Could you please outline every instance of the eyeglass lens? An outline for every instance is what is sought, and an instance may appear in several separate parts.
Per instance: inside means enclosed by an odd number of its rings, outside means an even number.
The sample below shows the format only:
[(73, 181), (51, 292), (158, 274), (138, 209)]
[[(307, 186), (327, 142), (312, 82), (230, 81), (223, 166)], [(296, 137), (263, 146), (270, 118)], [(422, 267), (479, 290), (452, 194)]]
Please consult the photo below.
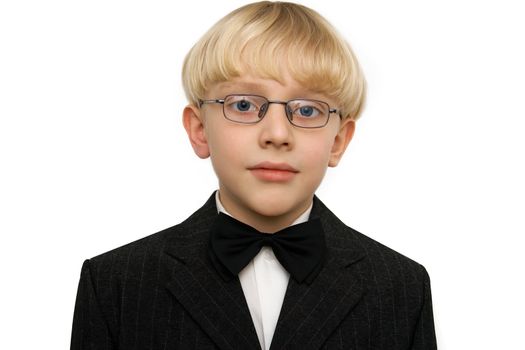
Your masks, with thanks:
[(329, 107), (325, 102), (305, 99), (297, 99), (286, 102), (274, 101), (270, 101), (264, 97), (255, 95), (227, 95), (223, 103), (224, 114), (226, 118), (236, 122), (245, 123), (255, 123), (261, 120), (265, 115), (271, 103), (276, 103), (285, 105), (285, 110), (287, 117), (292, 124), (300, 127), (311, 128), (320, 127), (325, 125), (329, 116)]

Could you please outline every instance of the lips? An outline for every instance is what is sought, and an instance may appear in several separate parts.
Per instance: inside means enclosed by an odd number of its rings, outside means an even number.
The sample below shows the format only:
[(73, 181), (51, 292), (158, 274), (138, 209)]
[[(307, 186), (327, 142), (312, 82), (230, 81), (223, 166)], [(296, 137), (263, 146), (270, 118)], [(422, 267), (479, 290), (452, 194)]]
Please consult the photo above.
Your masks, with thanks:
[(262, 162), (252, 167), (248, 168), (253, 175), (257, 178), (262, 181), (269, 182), (286, 182), (292, 180), (296, 175), (299, 171), (286, 163)]

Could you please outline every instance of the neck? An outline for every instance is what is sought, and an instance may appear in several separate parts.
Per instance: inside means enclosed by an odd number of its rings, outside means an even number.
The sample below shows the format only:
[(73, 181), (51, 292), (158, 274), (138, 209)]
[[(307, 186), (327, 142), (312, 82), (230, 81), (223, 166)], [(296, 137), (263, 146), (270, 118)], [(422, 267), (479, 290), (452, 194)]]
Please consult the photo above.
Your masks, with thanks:
[(218, 194), (217, 199), (218, 205), (221, 205), (226, 213), (238, 220), (252, 227), (261, 232), (268, 233), (273, 233), (281, 230), (295, 223), (302, 215), (307, 213), (305, 220), (298, 220), (303, 222), (308, 220), (308, 216), (311, 209), (313, 198), (300, 203), (294, 207), (293, 207), (281, 212), (275, 212), (267, 211), (270, 213), (275, 215), (267, 215), (266, 213), (262, 213), (248, 206), (239, 205), (234, 201), (230, 201), (230, 199), (221, 192)]

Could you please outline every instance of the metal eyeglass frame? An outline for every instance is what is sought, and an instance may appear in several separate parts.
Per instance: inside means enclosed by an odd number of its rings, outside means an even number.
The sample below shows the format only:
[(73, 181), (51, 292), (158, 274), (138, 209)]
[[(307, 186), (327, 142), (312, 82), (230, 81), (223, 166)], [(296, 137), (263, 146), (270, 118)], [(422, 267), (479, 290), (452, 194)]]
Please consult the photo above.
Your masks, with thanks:
[[(321, 128), (327, 125), (329, 120), (330, 114), (335, 113), (339, 115), (340, 119), (342, 119), (339, 109), (331, 108), (328, 103), (323, 101), (319, 100), (304, 98), (297, 98), (286, 101), (272, 100), (260, 95), (248, 94), (230, 94), (221, 99), (210, 99), (206, 100), (198, 99), (198, 107), (201, 108), (203, 104), (210, 104), (215, 103), (222, 104), (223, 115), (226, 119), (236, 123), (245, 124), (249, 125), (258, 123), (264, 118), (269, 108), (268, 107), (270, 104), (280, 104), (285, 106), (285, 113), (289, 122), (294, 126), (301, 128), (310, 129), (314, 129)], [(239, 96), (256, 97), (264, 99), (268, 103), (264, 103), (267, 107), (259, 112), (259, 115), (262, 111), (262, 116), (259, 117), (259, 120), (252, 122), (243, 122), (235, 120), (228, 118), (224, 109), (224, 104), (227, 99), (233, 96)], [(324, 124), (319, 126), (309, 127), (305, 126), (301, 126), (293, 123), (291, 111), (288, 104), (296, 100), (305, 101), (310, 101), (325, 104), (328, 108), (328, 116)]]

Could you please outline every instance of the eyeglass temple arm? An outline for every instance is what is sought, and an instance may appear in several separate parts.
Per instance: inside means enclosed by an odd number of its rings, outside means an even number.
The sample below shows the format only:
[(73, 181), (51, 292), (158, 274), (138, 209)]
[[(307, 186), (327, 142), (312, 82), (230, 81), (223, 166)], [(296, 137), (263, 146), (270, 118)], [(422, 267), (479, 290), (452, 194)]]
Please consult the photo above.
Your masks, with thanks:
[(339, 110), (335, 108), (330, 108), (329, 110), (329, 114), (333, 113), (337, 113), (341, 119), (343, 119), (342, 114), (341, 116), (340, 110)]
[(198, 103), (197, 105), (199, 108), (202, 107), (203, 104), (216, 103), (224, 104), (225, 100), (223, 99), (212, 99), (206, 100), (198, 99)]

